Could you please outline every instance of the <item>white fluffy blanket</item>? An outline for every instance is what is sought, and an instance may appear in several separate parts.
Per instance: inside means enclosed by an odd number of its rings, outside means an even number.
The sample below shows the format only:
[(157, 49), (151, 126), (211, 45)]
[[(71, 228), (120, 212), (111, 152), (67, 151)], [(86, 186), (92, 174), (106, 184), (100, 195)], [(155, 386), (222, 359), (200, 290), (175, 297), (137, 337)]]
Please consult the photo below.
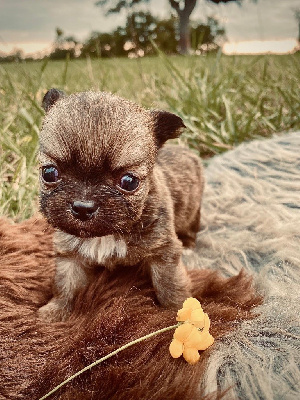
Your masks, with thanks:
[(255, 275), (256, 284), (265, 297), (264, 304), (257, 309), (258, 315), (256, 319), (242, 323), (235, 332), (216, 344), (211, 356), (204, 382), (209, 392), (231, 387), (225, 398), (230, 399), (284, 400), (300, 399), (300, 373), (299, 369), (300, 349), (299, 339), (300, 335), (299, 322), (300, 284), (300, 131), (266, 140), (258, 140), (240, 146), (236, 149), (213, 159), (206, 169), (206, 189), (203, 204), (203, 226), (198, 238), (197, 252), (185, 256), (185, 263), (192, 267), (217, 269), (228, 275), (234, 275), (242, 268)]

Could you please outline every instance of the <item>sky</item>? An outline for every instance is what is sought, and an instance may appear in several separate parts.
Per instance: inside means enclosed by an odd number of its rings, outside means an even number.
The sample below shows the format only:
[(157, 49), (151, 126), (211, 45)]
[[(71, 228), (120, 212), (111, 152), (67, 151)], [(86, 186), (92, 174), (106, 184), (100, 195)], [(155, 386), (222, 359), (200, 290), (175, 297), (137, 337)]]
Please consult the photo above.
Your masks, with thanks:
[[(119, 25), (124, 24), (126, 17), (125, 11), (111, 16), (105, 16), (103, 8), (94, 6), (95, 0), (0, 0), (0, 52), (8, 53), (17, 48), (22, 50), (27, 54), (49, 50), (55, 38), (55, 27), (60, 27), (66, 35), (72, 35), (81, 41), (87, 39), (92, 31), (107, 32), (111, 31)], [(227, 53), (238, 52), (263, 52), (267, 51), (280, 52), (288, 51), (295, 47), (298, 34), (298, 25), (294, 16), (294, 9), (300, 8), (299, 0), (258, 0), (256, 4), (250, 0), (244, 0), (241, 7), (233, 2), (217, 5), (205, 0), (198, 0), (196, 7), (191, 16), (191, 20), (205, 21), (208, 16), (217, 17), (226, 30), (227, 42), (224, 48)], [(147, 6), (155, 16), (168, 17), (171, 9), (167, 0), (150, 0)]]

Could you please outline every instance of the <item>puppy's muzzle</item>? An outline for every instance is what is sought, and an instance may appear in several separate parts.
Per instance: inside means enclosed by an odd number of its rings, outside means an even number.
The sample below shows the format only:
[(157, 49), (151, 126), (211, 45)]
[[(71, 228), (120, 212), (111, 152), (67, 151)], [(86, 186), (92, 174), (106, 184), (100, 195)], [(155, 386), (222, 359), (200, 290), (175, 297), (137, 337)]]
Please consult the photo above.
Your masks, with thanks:
[(74, 217), (82, 221), (86, 221), (90, 219), (91, 219), (96, 212), (98, 208), (93, 201), (74, 201), (71, 205), (71, 212)]

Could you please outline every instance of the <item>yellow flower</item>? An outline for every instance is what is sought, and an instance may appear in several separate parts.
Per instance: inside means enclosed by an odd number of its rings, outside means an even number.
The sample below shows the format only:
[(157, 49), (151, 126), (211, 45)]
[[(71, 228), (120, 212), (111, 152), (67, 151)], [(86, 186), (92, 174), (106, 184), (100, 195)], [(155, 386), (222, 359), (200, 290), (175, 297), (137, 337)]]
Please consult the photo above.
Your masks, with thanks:
[(178, 358), (182, 355), (188, 363), (195, 365), (200, 359), (199, 351), (204, 350), (213, 344), (214, 339), (209, 332), (210, 322), (208, 315), (203, 312), (201, 305), (197, 299), (189, 298), (184, 303), (182, 309), (178, 311), (177, 318), (178, 322), (184, 322), (176, 328), (173, 338), (169, 348), (170, 353), (173, 358)]
[(188, 298), (183, 304), (183, 308), (178, 311), (176, 320), (180, 322), (188, 321), (198, 328), (203, 329), (204, 327), (204, 323), (205, 315), (202, 308), (200, 303), (197, 299), (193, 298)]

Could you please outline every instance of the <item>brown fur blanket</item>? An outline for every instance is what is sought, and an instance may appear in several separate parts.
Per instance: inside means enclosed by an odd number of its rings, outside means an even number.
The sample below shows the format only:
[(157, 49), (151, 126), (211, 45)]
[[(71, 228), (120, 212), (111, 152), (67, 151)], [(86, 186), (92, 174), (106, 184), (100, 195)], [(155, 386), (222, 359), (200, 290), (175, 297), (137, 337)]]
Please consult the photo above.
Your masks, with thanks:
[[(37, 321), (37, 309), (51, 297), (51, 280), (54, 268), (50, 229), (42, 219), (32, 219), (20, 224), (14, 225), (1, 219), (0, 230), (0, 253), (1, 257), (0, 288), (1, 299), (0, 354), (0, 396), (4, 399), (38, 399), (63, 380), (90, 363), (132, 340), (169, 325), (174, 325), (176, 312), (161, 309), (157, 304), (149, 281), (131, 269), (113, 274), (101, 269), (97, 280), (77, 298), (71, 319), (64, 323), (48, 324)], [(167, 351), (173, 332), (167, 332), (132, 347), (85, 373), (67, 385), (51, 398), (64, 399), (190, 399), (199, 398), (199, 384), (210, 350), (203, 352), (200, 362), (195, 366), (191, 366), (181, 359), (173, 360)], [(210, 316), (212, 324), (211, 331), (216, 340), (237, 326), (238, 322), (252, 317), (251, 309), (262, 300), (252, 289), (251, 279), (243, 273), (228, 279), (221, 278), (216, 272), (205, 270), (192, 272), (194, 296), (199, 299)]]
[[(191, 366), (182, 359), (172, 359), (167, 349), (174, 333), (170, 331), (131, 347), (81, 375), (53, 395), (51, 399), (73, 400), (126, 399), (197, 399), (212, 398), (270, 400), (274, 399), (295, 400), (299, 398), (299, 327), (300, 241), (299, 208), (300, 201), (299, 156), (300, 134), (296, 133), (263, 141), (254, 141), (211, 161), (206, 171), (207, 184), (203, 204), (203, 226), (198, 238), (196, 251), (184, 256), (185, 263), (192, 268), (193, 295), (199, 299), (211, 320), (211, 332), (216, 339), (214, 345), (202, 353), (199, 364)], [(71, 318), (64, 323), (46, 324), (37, 320), (37, 309), (51, 297), (51, 281), (54, 271), (51, 229), (38, 217), (19, 224), (12, 224), (9, 220), (0, 219), (0, 399), (37, 400), (62, 381), (80, 369), (124, 344), (153, 331), (174, 324), (176, 312), (161, 309), (157, 304), (148, 279), (129, 269), (115, 275), (99, 269), (98, 279), (78, 296)], [(253, 288), (251, 275), (255, 278), (255, 285), (264, 296), (263, 300)]]

